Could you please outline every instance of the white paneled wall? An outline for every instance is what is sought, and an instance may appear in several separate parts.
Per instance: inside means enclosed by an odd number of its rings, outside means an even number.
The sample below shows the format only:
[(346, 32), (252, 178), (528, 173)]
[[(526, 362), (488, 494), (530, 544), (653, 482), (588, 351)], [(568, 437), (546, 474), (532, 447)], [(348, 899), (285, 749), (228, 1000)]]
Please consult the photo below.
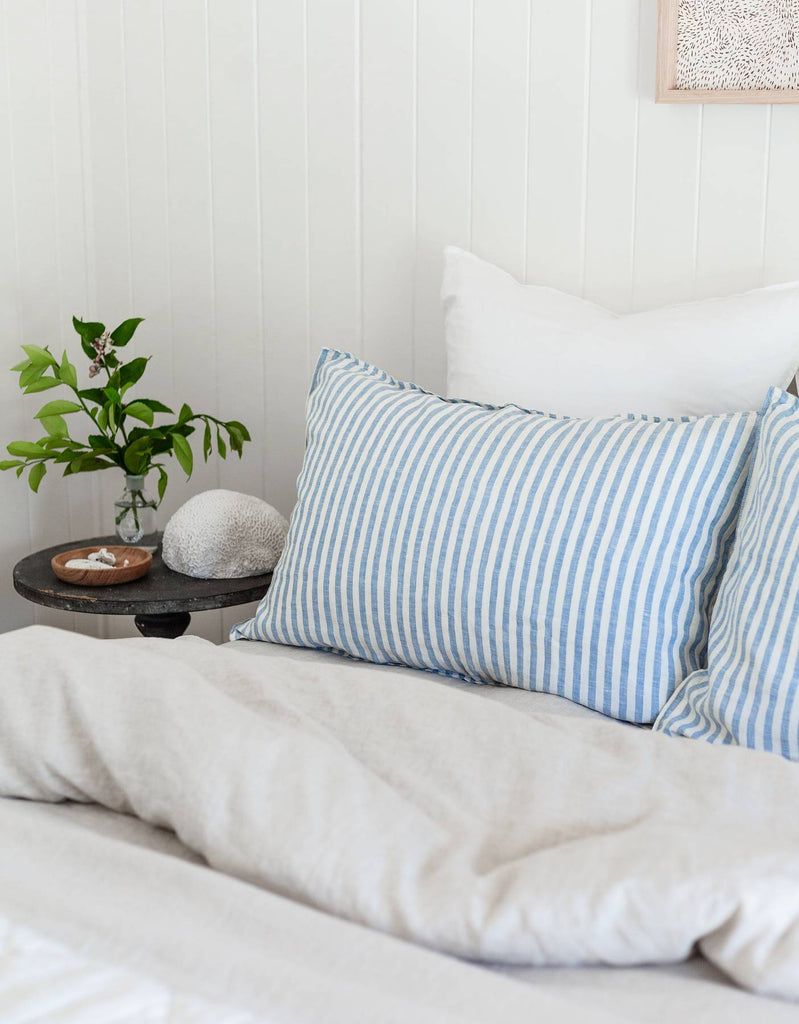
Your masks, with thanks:
[[(174, 471), (162, 519), (194, 491), (219, 485), (257, 493), (289, 513), (302, 454), (304, 398), (317, 350), (325, 344), (345, 348), (433, 389), (443, 386), (444, 356), (438, 295), (442, 246), (458, 243), (526, 278), (571, 290), (622, 311), (799, 277), (799, 107), (654, 105), (656, 0), (149, 0), (1, 0), (0, 42), (0, 355), (11, 366), (23, 341), (79, 350), (69, 324), (72, 312), (113, 323), (133, 314), (147, 317), (134, 343), (138, 352), (155, 355), (146, 379), (147, 394), (246, 422), (255, 437), (243, 461), (202, 466), (188, 484)], [(111, 530), (111, 503), (121, 484), (111, 472), (98, 477), (46, 478), (37, 497), (8, 473), (0, 477), (0, 629), (39, 621), (111, 635), (132, 633), (130, 620), (102, 620), (36, 609), (14, 594), (9, 579), (14, 561), (33, 548)], [(0, 440), (32, 436), (36, 397), (21, 399), (12, 373), (0, 374)], [(215, 640), (245, 609), (194, 616), (195, 630)]]

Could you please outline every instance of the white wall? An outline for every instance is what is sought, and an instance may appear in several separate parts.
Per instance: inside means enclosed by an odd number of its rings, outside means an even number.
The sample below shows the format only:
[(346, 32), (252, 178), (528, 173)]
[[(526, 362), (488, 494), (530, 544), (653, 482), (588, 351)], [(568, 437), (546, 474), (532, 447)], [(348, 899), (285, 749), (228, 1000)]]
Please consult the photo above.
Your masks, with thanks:
[[(799, 277), (799, 107), (653, 105), (656, 0), (162, 0), (3, 0), (0, 24), (0, 356), (7, 367), (17, 361), (19, 342), (77, 346), (69, 319), (73, 312), (115, 324), (131, 314), (148, 318), (135, 339), (138, 352), (156, 354), (145, 382), (148, 394), (246, 422), (256, 439), (241, 464), (213, 462), (185, 485), (174, 472), (163, 518), (192, 492), (220, 485), (261, 494), (288, 514), (302, 451), (304, 395), (317, 351), (323, 344), (345, 348), (433, 389), (443, 384), (444, 359), (438, 297), (441, 247), (458, 243), (526, 278), (572, 290), (622, 311)], [(14, 561), (33, 548), (111, 530), (111, 502), (121, 486), (111, 471), (98, 477), (46, 478), (37, 497), (7, 472), (0, 479), (0, 629), (38, 621), (113, 635), (132, 632), (131, 620), (98, 620), (35, 608), (14, 595), (9, 579)], [(0, 374), (0, 440), (31, 436), (36, 397), (20, 398), (14, 374)], [(195, 615), (195, 629), (213, 639), (246, 609)]]

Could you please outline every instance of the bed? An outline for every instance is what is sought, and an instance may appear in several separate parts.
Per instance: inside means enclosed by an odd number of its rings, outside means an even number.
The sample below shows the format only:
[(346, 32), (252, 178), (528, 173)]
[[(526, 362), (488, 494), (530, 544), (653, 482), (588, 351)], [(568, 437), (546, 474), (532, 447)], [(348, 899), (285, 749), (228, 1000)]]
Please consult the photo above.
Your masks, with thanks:
[[(222, 648), (196, 638), (101, 641), (38, 626), (0, 637), (0, 1021), (334, 1022), (651, 1022), (794, 1021), (799, 1000), (799, 655), (798, 584), (799, 401), (782, 391), (795, 367), (799, 286), (770, 290), (621, 325), (609, 313), (544, 289), (523, 293), (505, 274), (450, 250), (444, 292), (452, 381), (475, 401), (440, 398), (345, 353), (323, 351), (310, 390), (306, 457), (287, 543), (267, 598)], [(610, 372), (614, 404), (646, 393), (652, 416), (617, 416), (597, 408), (597, 337), (607, 362), (639, 367), (640, 375)], [(557, 341), (549, 378), (521, 366), (513, 332)], [(686, 360), (705, 342), (689, 389), (676, 374), (648, 372), (667, 335)], [(537, 387), (580, 407), (533, 414)], [(587, 361), (582, 385), (557, 392), (572, 366)], [(496, 366), (494, 328), (507, 312), (501, 339), (511, 347)], [(649, 332), (653, 347), (631, 359), (630, 341)], [(755, 322), (763, 335), (754, 362), (748, 340)]]
[[(396, 834), (368, 836), (353, 818), (324, 837), (307, 835), (303, 826), (279, 844), (288, 859), (267, 887), (258, 876), (258, 857), (238, 855), (246, 812), (239, 806), (243, 745), (224, 733), (210, 744), (208, 730), (222, 723), (218, 711), (201, 714), (213, 685), (253, 710), (264, 698), (275, 713), (281, 690), (316, 694), (302, 706), (293, 702), (285, 726), (316, 739), (328, 721), (342, 740), (347, 727), (326, 680), (334, 679), (345, 717), (374, 723), (376, 745), (415, 719), (430, 726), (432, 710), (457, 713), (461, 721), (523, 737), (530, 724), (566, 739), (579, 724), (610, 751), (653, 738), (665, 749), (682, 746), (633, 725), (612, 722), (557, 696), (457, 682), (410, 670), (347, 661), (334, 654), (238, 641), (218, 650), (198, 639), (113, 641), (115, 662), (87, 672), (86, 647), (102, 643), (39, 627), (3, 638), (3, 787), (36, 799), (2, 801), (2, 956), (0, 999), (4, 1019), (99, 1020), (121, 1020), (469, 1020), (516, 1021), (537, 1013), (561, 1021), (671, 1021), (678, 1012), (698, 1021), (795, 1019), (795, 1005), (746, 992), (686, 945), (675, 962), (653, 966), (528, 967), (481, 963), (479, 956), (453, 957), (385, 933), (401, 930), (395, 921), (375, 930), (353, 920), (370, 915), (371, 886), (355, 886), (367, 902), (359, 908), (350, 902), (346, 920), (307, 905), (338, 899), (309, 850), (325, 848), (328, 861), (336, 832), (345, 851), (355, 842), (378, 851), (401, 850), (403, 816), (396, 808)], [(218, 805), (234, 817), (195, 835), (188, 776), (180, 777), (180, 763), (199, 758), (196, 748), (182, 750), (188, 728), (206, 752), (201, 774), (232, 788)], [(793, 767), (770, 755), (689, 745), (699, 755), (722, 753), (746, 763), (742, 776), (752, 790), (754, 761), (774, 799), (774, 782), (794, 784), (777, 769)], [(391, 720), (380, 723), (380, 713), (358, 717), (365, 687), (392, 695)], [(114, 737), (118, 715), (135, 719), (137, 742), (123, 753)], [(49, 655), (42, 670), (10, 686), (33, 646)], [(779, 874), (775, 830), (769, 830), (767, 884), (777, 886)], [(298, 898), (291, 872), (292, 850), (310, 887), (306, 899)], [(701, 757), (689, 765), (683, 756), (678, 774), (686, 791), (698, 788), (683, 773), (711, 761)], [(731, 944), (757, 943), (757, 927), (742, 925)], [(679, 913), (666, 926), (652, 906), (652, 929), (681, 929)], [(715, 827), (724, 832), (731, 806), (715, 808)], [(445, 760), (423, 766), (432, 777), (452, 772)], [(778, 959), (771, 939), (752, 958)], [(298, 747), (296, 734), (280, 763), (292, 764)], [(284, 810), (302, 820), (296, 791)], [(124, 665), (136, 661), (140, 682), (133, 686)], [(740, 949), (729, 949), (727, 963), (744, 967)], [(580, 837), (550, 837), (550, 844), (574, 845)], [(637, 814), (609, 830), (635, 829)], [(788, 958), (792, 939), (785, 931), (778, 938)], [(414, 699), (420, 688), (431, 697), (422, 708)], [(378, 767), (372, 763), (365, 785), (372, 785)], [(748, 803), (743, 789), (730, 806)], [(623, 961), (627, 954), (615, 948), (609, 958)], [(226, 829), (234, 843), (217, 845)], [(686, 943), (685, 935), (672, 935), (667, 942)], [(710, 903), (721, 898), (713, 882)]]

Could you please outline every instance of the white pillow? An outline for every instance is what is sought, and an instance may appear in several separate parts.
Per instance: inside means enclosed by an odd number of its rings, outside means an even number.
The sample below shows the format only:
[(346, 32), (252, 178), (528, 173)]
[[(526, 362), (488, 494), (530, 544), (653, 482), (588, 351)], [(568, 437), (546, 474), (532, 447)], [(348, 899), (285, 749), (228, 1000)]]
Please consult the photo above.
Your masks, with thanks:
[(590, 302), (547, 287), (519, 284), (510, 274), (456, 247), (446, 248), (442, 294), (446, 320), (447, 395), (495, 405), (513, 403), (523, 408), (581, 417), (642, 413), (663, 417), (758, 410), (770, 385), (787, 388), (799, 363), (799, 283), (772, 286), (721, 299), (713, 299), (620, 316)]

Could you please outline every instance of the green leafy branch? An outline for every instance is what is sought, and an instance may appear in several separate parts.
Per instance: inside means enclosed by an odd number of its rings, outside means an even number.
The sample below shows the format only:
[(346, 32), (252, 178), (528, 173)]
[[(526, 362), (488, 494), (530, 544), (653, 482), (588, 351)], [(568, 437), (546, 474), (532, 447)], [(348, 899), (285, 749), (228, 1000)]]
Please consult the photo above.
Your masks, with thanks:
[[(247, 429), (240, 421), (222, 421), (208, 414), (196, 413), (184, 402), (176, 418), (173, 410), (158, 400), (145, 398), (128, 399), (128, 394), (143, 376), (151, 357), (138, 357), (124, 363), (117, 352), (130, 342), (142, 318), (130, 318), (109, 333), (101, 322), (86, 322), (72, 317), (84, 354), (90, 359), (89, 378), (105, 374), (102, 386), (79, 388), (77, 368), (64, 352), (60, 362), (46, 346), (22, 345), (27, 358), (11, 369), (19, 374), (19, 385), (24, 394), (34, 394), (64, 386), (74, 397), (49, 400), (35, 415), (45, 433), (37, 442), (15, 441), (6, 447), (13, 459), (0, 461), (0, 470), (15, 470), (18, 478), (27, 468), (30, 488), (36, 492), (49, 466), (63, 466), (63, 476), (117, 467), (130, 475), (145, 475), (152, 469), (157, 470), (159, 503), (164, 498), (169, 476), (161, 459), (174, 456), (188, 477), (193, 473), (194, 457), (189, 437), (197, 430), (202, 429), (202, 455), (206, 463), (214, 448), (225, 459), (229, 450), (241, 457), (244, 444), (252, 439)], [(84, 442), (72, 437), (66, 417), (83, 412), (91, 421), (91, 431)], [(155, 424), (156, 416), (174, 417), (172, 421)]]

